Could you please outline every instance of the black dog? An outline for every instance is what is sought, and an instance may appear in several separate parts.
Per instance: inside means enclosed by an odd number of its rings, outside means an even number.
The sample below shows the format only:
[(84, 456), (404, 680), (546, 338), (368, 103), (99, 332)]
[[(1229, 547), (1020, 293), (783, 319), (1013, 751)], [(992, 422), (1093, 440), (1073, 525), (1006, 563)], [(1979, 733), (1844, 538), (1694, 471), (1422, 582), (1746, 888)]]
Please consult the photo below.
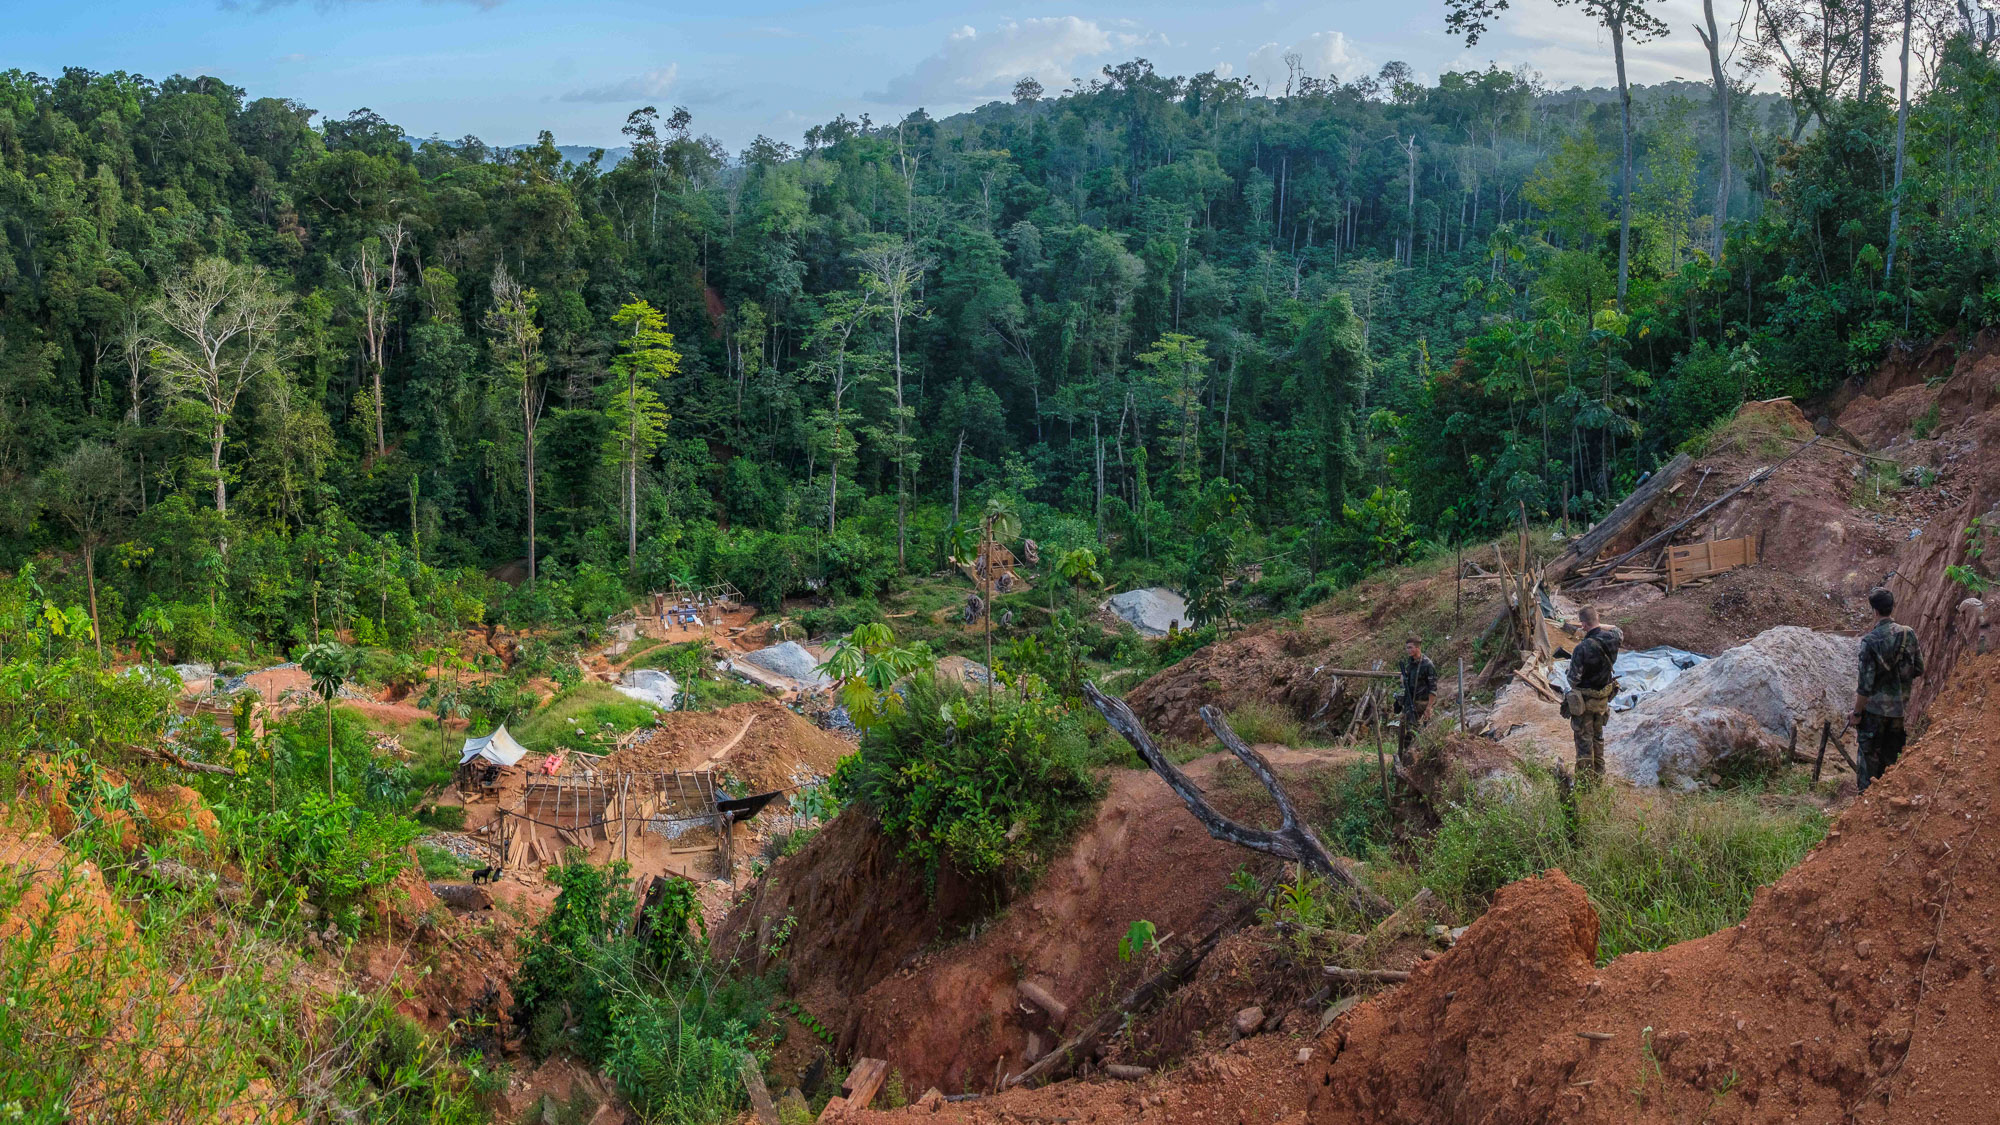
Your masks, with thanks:
[(502, 874), (502, 869), (495, 866), (487, 866), (474, 871), (471, 876), (473, 884), (492, 883), (498, 882)]

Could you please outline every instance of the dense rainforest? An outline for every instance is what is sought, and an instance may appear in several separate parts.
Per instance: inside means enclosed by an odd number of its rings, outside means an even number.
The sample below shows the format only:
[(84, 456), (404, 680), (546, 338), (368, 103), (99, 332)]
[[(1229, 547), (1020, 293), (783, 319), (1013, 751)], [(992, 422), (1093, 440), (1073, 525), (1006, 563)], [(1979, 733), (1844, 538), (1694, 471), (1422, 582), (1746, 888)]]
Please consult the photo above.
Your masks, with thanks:
[(1615, 91), (1551, 91), (1525, 70), (1449, 73), (1427, 86), (1399, 63), (1350, 82), (1295, 74), (1279, 92), (1211, 74), (1170, 78), (1137, 59), (1057, 96), (1025, 79), (1012, 100), (951, 117), (846, 118), (729, 154), (684, 111), (634, 110), (626, 160), (564, 160), (547, 133), (532, 147), (412, 138), (369, 109), (336, 116), (204, 77), (4, 73), (0, 95), (0, 560), (91, 604), (107, 641), (151, 635), (185, 658), (290, 650), (336, 628), (393, 636), (502, 613), (524, 624), (599, 618), (636, 588), (727, 579), (764, 604), (819, 588), (863, 597), (940, 564), (991, 503), (1054, 551), (1089, 546), (1120, 572), (1187, 588), (1202, 619), (1229, 614), (1224, 575), (1255, 559), (1271, 604), (1294, 605), (1432, 543), (1486, 533), (1516, 516), (1586, 522), (1665, 456), (1745, 398), (1821, 394), (1908, 343), (1977, 330), (1999, 315), (2000, 76), (1977, 40), (1939, 37), (1903, 115), (1884, 74), (1854, 76), (1851, 55), (1786, 68), (1786, 96), (1682, 82), (1632, 91), (1630, 225), (1622, 235), (1621, 106)]
[[(1427, 899), (1468, 924), (1511, 879), (1561, 867), (1602, 914), (1606, 953), (1656, 949), (1729, 926), (1826, 831), (1840, 779), (1710, 773), (1701, 793), (1571, 784), (1560, 757), (1461, 803), (1389, 774), (1376, 690), (1373, 756), (1323, 745), (1274, 694), (1226, 715), (1246, 742), (1315, 754), (1316, 832), (1365, 866), (1366, 893), (1300, 867), (1270, 886), (1235, 857), (1200, 878), (1163, 866), (1108, 897), (1013, 909), (1104, 805), (1136, 830), (1076, 861), (1131, 873), (1208, 843), (1113, 793), (1142, 761), (1092, 704), (1273, 636), (1288, 660), (1324, 650), (1307, 622), (1217, 641), (1246, 618), (1357, 604), (1396, 583), (1452, 599), (1370, 619), (1385, 647), (1408, 630), (1460, 658), (1455, 714), (1397, 728), (1442, 768), (1468, 726), (1465, 656), (1515, 683), (1509, 648), (1463, 629), (1447, 551), (1526, 524), (1573, 533), (1754, 398), (1818, 403), (1905, 350), (1969, 344), (2000, 317), (2000, 17), (1964, 3), (1755, 2), (1731, 44), (1703, 5), (1713, 81), (1626, 87), (1626, 59), (1669, 31), (1640, 0), (1578, 0), (1616, 50), (1617, 90), (1553, 89), (1527, 69), (1349, 75), (1169, 76), (1138, 58), (1056, 92), (1024, 77), (1008, 99), (950, 116), (846, 117), (729, 152), (685, 108), (631, 107), (618, 152), (419, 138), (376, 112), (255, 97), (214, 77), (0, 71), (0, 1011), (0, 1117), (33, 1122), (258, 1119), (438, 1122), (605, 1120), (571, 1096), (594, 1071), (647, 1123), (735, 1121), (771, 1073), (829, 1100), (863, 1010), (910, 1012), (927, 1001), (833, 1001), (796, 983), (917, 957), (945, 966), (1009, 916), (1061, 919), (1079, 1001), (1190, 973), (1201, 897), (1261, 926), (1309, 983), (1216, 1002), (1238, 1051), (1247, 1003), (1326, 992), (1327, 957)], [(648, 592), (722, 582), (756, 605), (707, 622), (620, 619)], [(685, 773), (732, 806), (703, 805), (716, 863), (698, 869), (661, 803)], [(1661, 1070), (1644, 1037), (1637, 1058), (1669, 1087), (1653, 1115), (1718, 1106), (1738, 1077)], [(1099, 608), (1106, 590), (1184, 593), (1188, 613), (1144, 637)], [(1002, 981), (942, 1043), (955, 1052), (987, 1034), (1028, 960), (951, 978)], [(536, 835), (528, 771), (598, 802)], [(1447, 0), (1449, 30), (1475, 40), (1506, 0)], [(768, 891), (789, 861), (847, 867), (809, 892)], [(800, 638), (822, 647), (757, 683), (738, 673)], [(1029, 589), (993, 583), (995, 540), (1018, 552)], [(934, 895), (968, 910), (928, 938), (916, 925)]]

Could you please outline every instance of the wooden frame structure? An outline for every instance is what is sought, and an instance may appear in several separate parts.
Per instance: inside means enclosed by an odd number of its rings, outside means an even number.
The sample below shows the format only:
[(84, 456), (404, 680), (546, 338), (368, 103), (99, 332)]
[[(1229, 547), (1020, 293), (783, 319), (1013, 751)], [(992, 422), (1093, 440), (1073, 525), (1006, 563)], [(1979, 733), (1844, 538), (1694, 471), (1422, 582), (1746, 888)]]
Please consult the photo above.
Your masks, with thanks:
[[(600, 842), (615, 844), (621, 854), (629, 856), (631, 836), (650, 834), (667, 838), (669, 855), (716, 852), (725, 872), (734, 866), (730, 816), (720, 810), (716, 773), (708, 770), (677, 770), (660, 772), (605, 775), (591, 770), (528, 778), (518, 806), (502, 809), (497, 840), (504, 867), (517, 867), (535, 859), (545, 866), (559, 862), (566, 846), (589, 850)], [(703, 829), (709, 830), (693, 843), (683, 842), (683, 837)]]
[(1693, 580), (1758, 562), (1761, 554), (1761, 535), (1727, 540), (1714, 540), (1669, 547), (1667, 551), (1666, 568), (1667, 589), (1671, 591)]

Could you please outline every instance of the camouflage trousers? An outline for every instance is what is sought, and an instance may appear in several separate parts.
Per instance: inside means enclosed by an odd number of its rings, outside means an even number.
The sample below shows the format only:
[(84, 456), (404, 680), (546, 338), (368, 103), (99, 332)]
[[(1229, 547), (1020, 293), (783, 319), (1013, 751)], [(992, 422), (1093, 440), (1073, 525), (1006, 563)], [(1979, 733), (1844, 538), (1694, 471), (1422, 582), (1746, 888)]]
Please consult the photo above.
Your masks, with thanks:
[(1906, 742), (1907, 736), (1903, 718), (1870, 714), (1864, 714), (1857, 730), (1857, 789), (1862, 792), (1898, 760)]
[(1583, 705), (1581, 711), (1570, 716), (1575, 746), (1575, 765), (1578, 776), (1588, 775), (1593, 778), (1601, 778), (1604, 771), (1604, 755), (1603, 732), (1609, 716), (1610, 693), (1601, 694), (1588, 690), (1579, 690)]

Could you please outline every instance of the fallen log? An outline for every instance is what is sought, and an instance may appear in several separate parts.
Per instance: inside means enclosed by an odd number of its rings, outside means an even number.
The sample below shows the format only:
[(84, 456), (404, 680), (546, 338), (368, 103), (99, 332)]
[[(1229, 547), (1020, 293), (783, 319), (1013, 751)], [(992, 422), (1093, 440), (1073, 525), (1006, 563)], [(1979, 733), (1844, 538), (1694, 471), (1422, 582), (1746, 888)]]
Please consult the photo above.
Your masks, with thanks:
[(1007, 1080), (1009, 1087), (1060, 1078), (1104, 1037), (1122, 1027), (1129, 1016), (1143, 1010), (1185, 981), (1225, 936), (1253, 920), (1264, 896), (1260, 895), (1241, 905), (1199, 941), (1180, 953), (1166, 966), (1123, 996), (1117, 1004), (1019, 1074)]
[(1687, 454), (1679, 454), (1635, 489), (1600, 521), (1574, 540), (1546, 569), (1545, 580), (1559, 583), (1577, 568), (1585, 565), (1649, 510), (1660, 496), (1676, 484), (1694, 462)]
[(1364, 944), (1378, 947), (1380, 942), (1395, 937), (1405, 927), (1416, 919), (1427, 919), (1438, 903), (1437, 897), (1428, 887), (1424, 887), (1400, 908), (1377, 924), (1368, 936)]
[(170, 750), (162, 748), (151, 750), (141, 750), (141, 756), (150, 760), (162, 762), (178, 768), (194, 772), (234, 777), (237, 773), (231, 767), (186, 759)]
[(1111, 1078), (1127, 1081), (1137, 1080), (1148, 1076), (1153, 1072), (1151, 1067), (1122, 1064), (1108, 1064), (1102, 1069), (1105, 1075)]
[(1265, 758), (1244, 744), (1214, 707), (1204, 706), (1199, 712), (1221, 742), (1250, 770), (1274, 799), (1282, 821), (1276, 830), (1255, 829), (1227, 818), (1209, 804), (1199, 787), (1157, 748), (1125, 701), (1107, 696), (1087, 679), (1082, 686), (1086, 698), (1103, 716), (1110, 727), (1124, 737), (1155, 772), (1161, 776), (1214, 838), (1301, 864), (1314, 873), (1342, 886), (1351, 900), (1369, 919), (1381, 919), (1394, 911), (1393, 905), (1362, 883), (1351, 860), (1333, 855), (1303, 821)]
[(1393, 970), (1353, 969), (1335, 966), (1325, 966), (1323, 970), (1327, 976), (1337, 982), (1351, 984), (1387, 984), (1407, 982), (1411, 974), (1407, 971)]
[(1633, 558), (1669, 543), (1674, 535), (1688, 525), (1698, 520), (1747, 489), (1768, 479), (1787, 462), (1817, 444), (1822, 438), (1815, 437), (1772, 465), (1758, 470), (1744, 481), (1693, 513), (1680, 519), (1625, 553), (1610, 560), (1577, 581), (1587, 582), (1603, 578)]
[(864, 1057), (858, 1061), (842, 1085), (839, 1095), (831, 1099), (821, 1113), (819, 1121), (837, 1120), (849, 1111), (868, 1109), (887, 1076), (888, 1064), (883, 1060)]

